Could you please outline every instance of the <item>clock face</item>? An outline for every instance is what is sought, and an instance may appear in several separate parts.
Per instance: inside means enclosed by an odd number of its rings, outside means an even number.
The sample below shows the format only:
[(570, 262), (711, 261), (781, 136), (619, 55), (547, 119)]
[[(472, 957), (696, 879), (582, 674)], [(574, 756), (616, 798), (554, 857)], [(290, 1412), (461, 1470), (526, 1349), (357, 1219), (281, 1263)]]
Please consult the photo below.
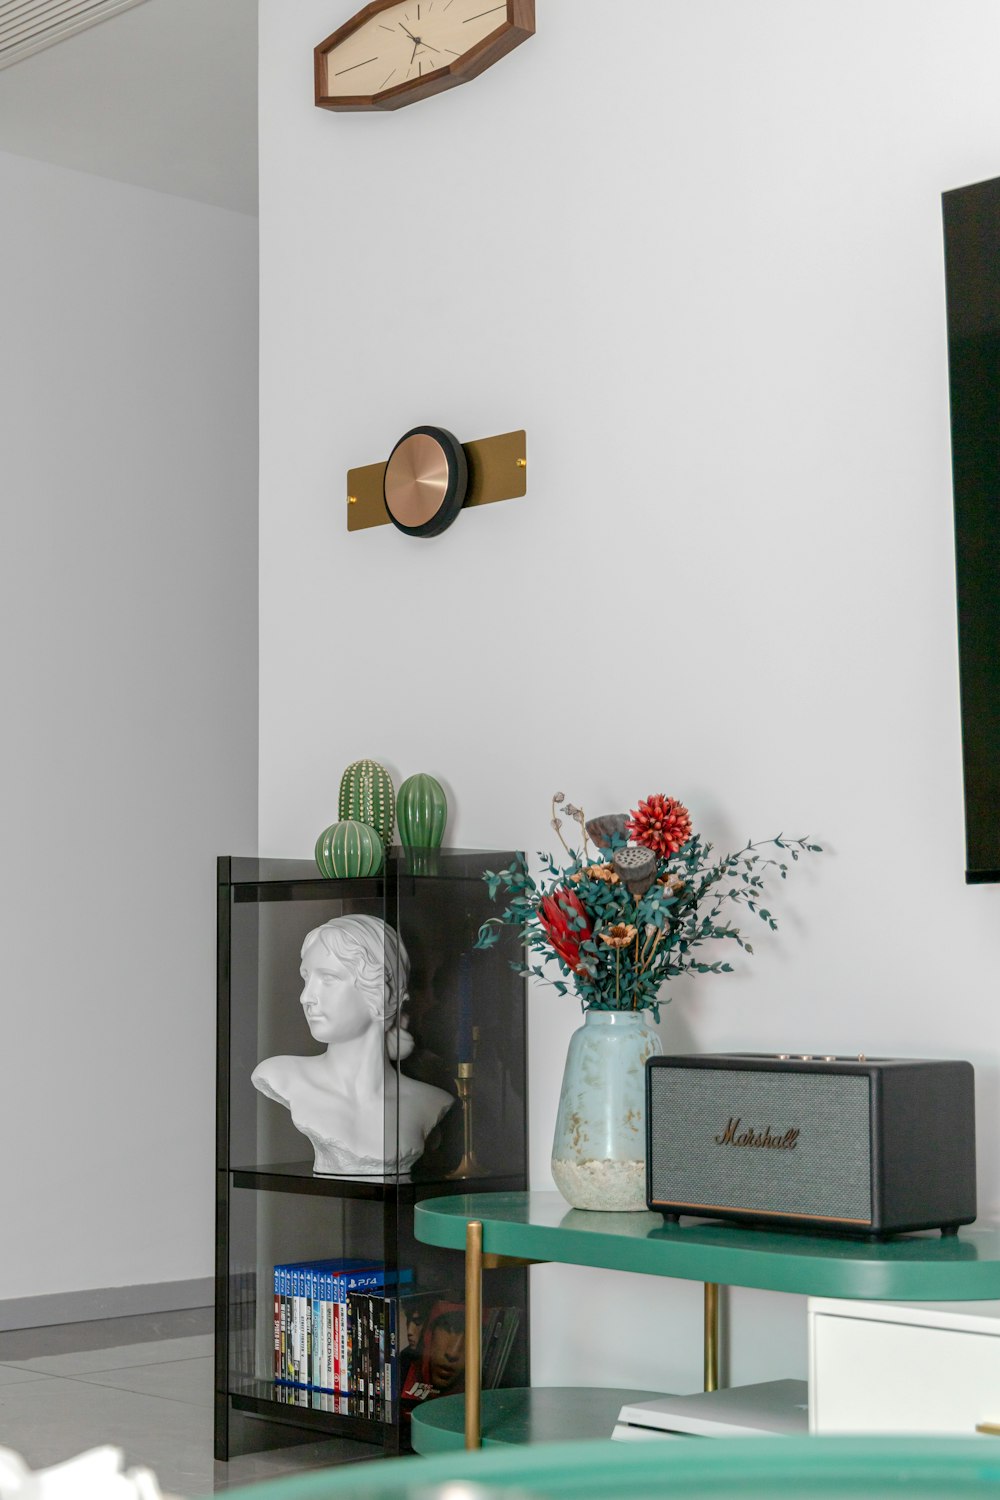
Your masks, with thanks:
[(530, 10), (530, 31), (513, 18), (509, 0), (396, 0), (376, 8), (371, 3), (317, 49), (317, 102), (332, 107), (389, 107), (466, 80), (533, 32), (533, 3), (526, 7), (523, 0), (515, 0), (513, 11)]

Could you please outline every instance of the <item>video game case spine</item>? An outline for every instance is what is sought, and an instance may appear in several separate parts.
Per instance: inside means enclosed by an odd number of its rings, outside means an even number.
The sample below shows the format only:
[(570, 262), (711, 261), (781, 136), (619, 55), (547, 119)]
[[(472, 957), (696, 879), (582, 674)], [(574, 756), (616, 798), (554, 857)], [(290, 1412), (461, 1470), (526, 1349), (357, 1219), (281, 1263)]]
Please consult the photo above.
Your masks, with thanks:
[(287, 1333), (286, 1342), (285, 1379), (290, 1384), (294, 1377), (296, 1331), (294, 1314), (293, 1275), (291, 1267), (286, 1267), (284, 1273), (285, 1292), (284, 1296)]
[(357, 1414), (366, 1417), (371, 1416), (370, 1397), (371, 1367), (370, 1330), (370, 1296), (367, 1292), (357, 1291), (349, 1294), (347, 1308), (351, 1340), (351, 1355), (349, 1384), (351, 1395), (356, 1405)]
[(298, 1320), (297, 1281), (297, 1274), (291, 1267), (288, 1272), (288, 1293), (290, 1328), (291, 1332), (290, 1343), (289, 1380), (293, 1383), (297, 1383), (297, 1376), (299, 1360), (299, 1350), (300, 1330)]
[(279, 1267), (274, 1267), (273, 1286), (274, 1308), (274, 1336), (273, 1377), (277, 1382), (281, 1376), (281, 1358), (282, 1354), (281, 1341), (281, 1311), (280, 1280)]
[(342, 1388), (348, 1400), (350, 1411), (351, 1393), (355, 1387), (357, 1375), (355, 1365), (354, 1332), (353, 1328), (349, 1328), (348, 1307), (346, 1301), (342, 1307), (342, 1339), (344, 1340), (346, 1353), (343, 1369), (343, 1384)]
[(321, 1294), (322, 1273), (314, 1270), (308, 1273), (307, 1279), (310, 1340), (309, 1385), (317, 1391), (323, 1387), (320, 1372), (320, 1360), (322, 1348), (321, 1321), (322, 1317)]
[(280, 1297), (277, 1290), (277, 1276), (275, 1276), (275, 1282), (273, 1294), (273, 1340), (272, 1373), (276, 1381), (280, 1376), (281, 1342), (280, 1334), (281, 1330), (281, 1316)]
[(299, 1274), (299, 1311), (302, 1340), (299, 1380), (302, 1385), (308, 1387), (310, 1379), (311, 1343), (311, 1324), (308, 1292), (310, 1273), (307, 1267), (302, 1267)]
[(333, 1340), (333, 1387), (338, 1403), (338, 1411), (342, 1392), (341, 1335), (341, 1327), (340, 1306), (332, 1286), (331, 1289), (331, 1305)]
[(348, 1397), (348, 1412), (350, 1412), (350, 1383), (352, 1348), (351, 1332), (347, 1312), (347, 1293), (345, 1280), (341, 1277), (337, 1282), (337, 1301), (340, 1326), (340, 1382), (338, 1388), (341, 1394)]
[(388, 1350), (385, 1365), (385, 1420), (393, 1421), (393, 1408), (396, 1392), (398, 1364), (397, 1330), (398, 1298), (393, 1296), (385, 1299), (385, 1308), (388, 1322), (387, 1331), (387, 1340)]
[(369, 1359), (368, 1417), (375, 1417), (379, 1410), (379, 1398), (381, 1378), (379, 1351), (378, 1321), (381, 1301), (369, 1294), (367, 1300), (367, 1316)]
[(355, 1331), (352, 1325), (346, 1294), (340, 1304), (342, 1330), (342, 1338), (344, 1342), (344, 1362), (342, 1372), (342, 1392), (346, 1405), (347, 1412), (352, 1415), (357, 1415), (357, 1401), (354, 1393)]
[(290, 1381), (292, 1333), (288, 1267), (282, 1265), (278, 1270), (281, 1306), (281, 1320), (282, 1326), (281, 1335), (282, 1351), (280, 1380), (284, 1383)]
[(378, 1324), (382, 1299), (369, 1295), (368, 1302), (368, 1334), (370, 1355), (369, 1360), (369, 1417), (375, 1417), (381, 1413), (379, 1399), (381, 1379)]
[(384, 1416), (385, 1391), (386, 1319), (388, 1297), (384, 1294), (373, 1303), (374, 1352), (375, 1358), (375, 1383), (376, 1399), (374, 1415), (380, 1418)]
[(360, 1359), (358, 1394), (360, 1402), (360, 1414), (366, 1417), (371, 1415), (369, 1404), (369, 1387), (371, 1375), (371, 1356), (369, 1336), (370, 1299), (367, 1294), (358, 1294), (352, 1306), (352, 1315), (356, 1318), (357, 1342)]
[(296, 1384), (305, 1388), (308, 1383), (308, 1346), (307, 1301), (305, 1286), (307, 1273), (303, 1265), (295, 1269), (295, 1311), (297, 1335), (295, 1377)]
[(287, 1377), (289, 1331), (286, 1286), (286, 1270), (284, 1266), (275, 1266), (275, 1288), (280, 1308), (280, 1356), (279, 1367), (276, 1378), (283, 1382)]
[(322, 1333), (322, 1347), (320, 1368), (322, 1388), (330, 1393), (334, 1391), (332, 1336), (332, 1274), (325, 1272), (322, 1279), (321, 1323)]
[(301, 1281), (301, 1269), (295, 1268), (291, 1273), (291, 1291), (293, 1326), (293, 1341), (292, 1378), (295, 1384), (301, 1384), (303, 1319), (302, 1314)]

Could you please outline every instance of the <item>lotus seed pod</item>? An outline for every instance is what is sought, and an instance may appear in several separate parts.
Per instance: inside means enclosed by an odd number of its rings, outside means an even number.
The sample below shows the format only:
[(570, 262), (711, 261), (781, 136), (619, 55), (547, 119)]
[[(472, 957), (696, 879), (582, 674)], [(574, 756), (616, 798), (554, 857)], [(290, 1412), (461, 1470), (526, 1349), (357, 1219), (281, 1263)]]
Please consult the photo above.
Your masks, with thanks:
[(364, 759), (355, 762), (348, 766), (341, 779), (337, 814), (341, 820), (351, 820), (367, 824), (378, 832), (385, 846), (391, 842), (395, 818), (395, 795), (391, 777), (384, 767), (372, 760)]
[(613, 857), (613, 865), (620, 878), (635, 898), (641, 898), (651, 886), (656, 878), (657, 860), (652, 851), (642, 846), (629, 846), (615, 850)]
[(586, 832), (598, 848), (605, 851), (611, 850), (613, 841), (626, 842), (628, 837), (626, 826), (627, 822), (627, 814), (607, 814), (586, 822)]

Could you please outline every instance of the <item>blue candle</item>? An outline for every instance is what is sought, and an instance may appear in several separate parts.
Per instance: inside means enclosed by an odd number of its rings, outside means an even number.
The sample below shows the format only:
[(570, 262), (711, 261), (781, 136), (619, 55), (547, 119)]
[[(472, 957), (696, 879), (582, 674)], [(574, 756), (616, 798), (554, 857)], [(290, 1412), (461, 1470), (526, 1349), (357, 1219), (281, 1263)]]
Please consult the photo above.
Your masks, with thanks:
[(473, 1059), (473, 1050), (474, 1040), (473, 1035), (469, 954), (462, 954), (460, 962), (459, 989), (458, 1051), (458, 1061), (470, 1063)]

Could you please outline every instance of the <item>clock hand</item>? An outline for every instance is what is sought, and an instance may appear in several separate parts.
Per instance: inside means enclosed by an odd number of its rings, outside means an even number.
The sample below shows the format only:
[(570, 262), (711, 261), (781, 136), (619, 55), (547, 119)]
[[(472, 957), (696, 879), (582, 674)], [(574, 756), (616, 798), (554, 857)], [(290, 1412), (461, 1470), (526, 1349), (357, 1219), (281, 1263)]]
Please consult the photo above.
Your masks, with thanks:
[(427, 50), (431, 50), (440, 54), (440, 49), (436, 48), (425, 42), (419, 37), (414, 36), (403, 23), (399, 23), (400, 28), (410, 40), (414, 43), (414, 47), (409, 67), (411, 66), (416, 54), (417, 49), (422, 46)]

